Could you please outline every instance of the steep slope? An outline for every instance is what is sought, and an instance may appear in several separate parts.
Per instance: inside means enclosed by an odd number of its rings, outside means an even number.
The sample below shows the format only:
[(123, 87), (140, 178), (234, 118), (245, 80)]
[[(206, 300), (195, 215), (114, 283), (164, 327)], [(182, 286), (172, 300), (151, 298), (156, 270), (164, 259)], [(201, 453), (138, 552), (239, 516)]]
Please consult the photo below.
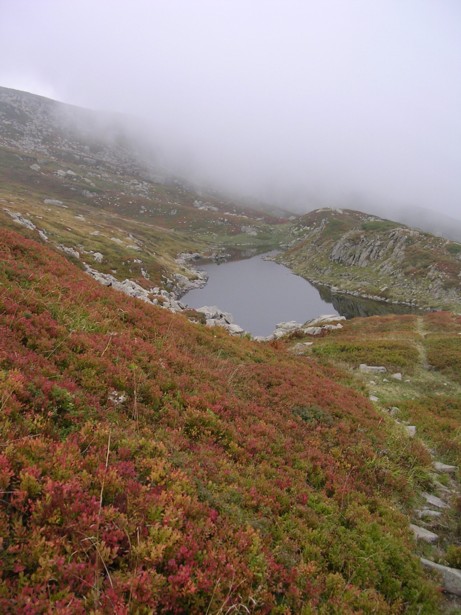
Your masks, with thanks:
[(159, 166), (158, 156), (139, 124), (125, 117), (82, 109), (23, 92), (0, 87), (0, 224), (13, 228), (21, 223), (35, 231), (35, 236), (58, 246), (105, 273), (112, 273), (119, 279), (129, 278), (146, 287), (171, 285), (177, 272), (191, 277), (194, 273), (178, 266), (174, 259), (181, 252), (199, 252), (209, 256), (216, 252), (272, 249), (285, 237), (286, 219), (222, 197), (209, 190), (199, 190)]
[(409, 440), (364, 397), (350, 388), (350, 376), (345, 372), (321, 366), (309, 358), (290, 356), (279, 343), (269, 346), (231, 338), (224, 332), (189, 323), (186, 319), (102, 287), (51, 249), (16, 233), (0, 231), (0, 482), (2, 493), (0, 508), (1, 545), (0, 610), (5, 613), (157, 612), (162, 613), (437, 613), (436, 596), (414, 554), (405, 514), (419, 485), (426, 483), (430, 457), (416, 441)]
[(461, 305), (461, 244), (425, 233), (394, 222), (352, 210), (330, 209), (319, 209), (304, 216), (297, 223), (293, 233), (298, 239), (291, 248), (280, 256), (279, 260), (290, 267), (297, 273), (312, 281), (332, 287), (336, 291), (425, 307), (459, 309)]
[[(433, 471), (431, 479), (418, 499), (413, 516), (413, 524), (429, 532), (430, 544), (420, 539), (418, 546), (421, 555), (439, 565), (455, 568), (453, 575), (460, 575), (461, 561), (461, 537), (459, 520), (461, 484), (460, 478), (461, 456), (460, 422), (461, 412), (461, 317), (445, 311), (418, 315), (359, 318), (344, 322), (342, 328), (333, 330), (322, 337), (310, 337), (304, 340), (300, 334), (286, 342), (292, 352), (301, 352), (326, 364), (341, 365), (349, 370), (358, 390), (363, 391), (364, 386), (374, 401), (376, 408), (386, 416), (391, 416), (401, 428), (422, 439), (433, 458)], [(383, 452), (381, 462), (385, 467), (387, 453)]]

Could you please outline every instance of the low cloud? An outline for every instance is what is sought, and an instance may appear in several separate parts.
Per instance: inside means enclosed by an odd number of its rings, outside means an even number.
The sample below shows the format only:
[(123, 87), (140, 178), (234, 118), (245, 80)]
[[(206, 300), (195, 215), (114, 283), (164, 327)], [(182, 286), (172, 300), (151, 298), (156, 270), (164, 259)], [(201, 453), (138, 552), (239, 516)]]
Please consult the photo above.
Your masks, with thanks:
[(46, 0), (36, 2), (0, 0), (3, 6), (0, 30), (0, 54), (9, 64), (0, 69), (0, 84), (39, 92), (78, 105), (127, 113), (142, 118), (146, 130), (169, 165), (198, 181), (213, 183), (234, 194), (248, 194), (302, 212), (320, 205), (351, 206), (385, 211), (422, 207), (461, 219), (461, 79), (461, 5), (456, 1), (400, 0), (330, 0), (324, 1), (227, 0), (111, 1), (68, 3)]

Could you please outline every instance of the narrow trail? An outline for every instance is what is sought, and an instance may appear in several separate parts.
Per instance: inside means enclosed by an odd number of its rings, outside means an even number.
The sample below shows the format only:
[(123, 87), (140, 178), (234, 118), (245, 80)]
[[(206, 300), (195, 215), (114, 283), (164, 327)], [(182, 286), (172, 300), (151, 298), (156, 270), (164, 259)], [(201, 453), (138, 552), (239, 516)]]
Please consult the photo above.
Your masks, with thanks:
[[(444, 597), (440, 611), (446, 615), (461, 611), (461, 570), (438, 563), (446, 561), (446, 549), (449, 544), (459, 545), (459, 538), (457, 534), (457, 526), (456, 501), (461, 491), (461, 486), (457, 479), (458, 470), (456, 466), (445, 464), (439, 459), (435, 450), (431, 449), (420, 435), (416, 434), (421, 440), (432, 457), (432, 490), (420, 492), (419, 504), (413, 511), (410, 527), (418, 544), (425, 544), (425, 548), (417, 547), (422, 564), (431, 571), (437, 573), (444, 591)], [(424, 343), (427, 333), (423, 316), (417, 316), (415, 323), (416, 334), (414, 342), (419, 354), (420, 366), (425, 370), (431, 370)], [(400, 423), (397, 412), (396, 422)]]
[(427, 354), (423, 342), (427, 334), (425, 329), (424, 320), (422, 316), (418, 316), (416, 319), (416, 332), (419, 339), (415, 339), (415, 344), (419, 354), (421, 366), (426, 370), (430, 370), (430, 365), (427, 358)]

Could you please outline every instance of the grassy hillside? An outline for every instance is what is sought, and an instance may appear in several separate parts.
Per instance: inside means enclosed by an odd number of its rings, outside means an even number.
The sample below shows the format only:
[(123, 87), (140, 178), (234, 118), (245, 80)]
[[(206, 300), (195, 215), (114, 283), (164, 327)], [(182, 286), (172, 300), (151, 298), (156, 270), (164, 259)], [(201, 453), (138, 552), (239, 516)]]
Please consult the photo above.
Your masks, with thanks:
[[(407, 516), (420, 488), (430, 485), (430, 456), (418, 440), (408, 438), (394, 423), (371, 404), (348, 370), (321, 364), (310, 357), (294, 357), (280, 341), (269, 346), (230, 337), (223, 331), (191, 324), (183, 317), (135, 300), (101, 286), (48, 247), (4, 229), (0, 233), (0, 527), (1, 545), (0, 610), (5, 613), (149, 613), (437, 613), (437, 596), (415, 554)], [(396, 364), (410, 366), (416, 355), (395, 349)]]
[[(461, 465), (461, 317), (449, 312), (437, 312), (418, 316), (414, 315), (358, 318), (343, 323), (343, 327), (319, 338), (294, 336), (285, 343), (289, 348), (328, 365), (342, 366), (349, 374), (351, 385), (359, 391), (365, 391), (374, 398), (375, 407), (385, 417), (392, 417), (403, 430), (407, 425), (416, 426), (416, 435), (424, 441), (434, 460), (455, 466), (452, 472), (433, 473), (430, 491), (440, 494), (452, 504), (439, 516), (426, 516), (415, 513), (414, 523), (436, 532), (439, 538), (433, 548), (422, 542), (419, 546), (421, 554), (439, 563), (457, 568), (461, 567), (460, 485), (457, 479)], [(360, 368), (361, 364), (384, 367), (386, 371), (379, 373), (365, 373)], [(387, 450), (379, 462), (384, 469), (388, 466)], [(425, 508), (424, 497), (416, 501), (416, 511)], [(309, 346), (303, 346), (307, 339)]]
[(461, 244), (410, 228), (400, 224), (356, 211), (336, 209), (319, 209), (300, 218), (293, 227), (295, 242), (289, 250), (280, 255), (279, 260), (287, 265), (297, 273), (313, 281), (333, 287), (338, 291), (395, 302), (399, 302), (426, 307), (435, 307), (455, 310), (461, 308)]
[(166, 286), (176, 272), (190, 277), (194, 274), (179, 267), (174, 258), (181, 252), (199, 252), (205, 255), (251, 249), (258, 251), (270, 250), (284, 241), (290, 224), (277, 214), (230, 200), (205, 189), (199, 190), (186, 181), (170, 174), (158, 164), (154, 146), (148, 144), (139, 127), (127, 118), (82, 109), (23, 92), (0, 87), (0, 225), (18, 229), (20, 222), (31, 230), (35, 238), (71, 251), (82, 261), (104, 273), (112, 273), (120, 280), (129, 278), (144, 286)]

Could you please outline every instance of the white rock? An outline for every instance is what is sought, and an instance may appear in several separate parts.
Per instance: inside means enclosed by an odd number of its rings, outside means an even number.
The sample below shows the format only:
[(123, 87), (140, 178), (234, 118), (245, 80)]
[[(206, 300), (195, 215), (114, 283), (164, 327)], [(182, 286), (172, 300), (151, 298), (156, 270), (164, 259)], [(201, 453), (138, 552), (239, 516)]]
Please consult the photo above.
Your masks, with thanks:
[(341, 321), (346, 320), (345, 316), (335, 315), (321, 315), (321, 316), (305, 323), (305, 325), (312, 326), (317, 326), (324, 325)]
[(102, 263), (104, 258), (102, 253), (98, 252), (94, 252), (93, 255), (93, 259), (98, 263)]
[(427, 568), (438, 572), (442, 578), (443, 589), (447, 592), (461, 597), (461, 571), (457, 569), (444, 566), (421, 557), (422, 564)]
[(436, 507), (437, 508), (443, 509), (448, 508), (448, 504), (435, 495), (427, 493), (428, 492), (422, 492), (422, 496), (426, 501), (429, 504)]
[(240, 335), (245, 333), (244, 329), (238, 325), (236, 324), (230, 324), (226, 327), (229, 332), (236, 335)]
[(410, 528), (413, 532), (417, 540), (422, 540), (432, 544), (438, 541), (438, 535), (426, 529), (421, 527), (414, 524), (410, 524)]
[(279, 323), (276, 325), (276, 329), (279, 329), (285, 331), (293, 331), (302, 328), (302, 324), (295, 321), (289, 321), (287, 322), (283, 322)]
[(439, 472), (452, 474), (456, 473), (457, 467), (453, 465), (448, 465), (438, 461), (434, 461), (433, 464), (434, 469)]
[(315, 326), (311, 326), (309, 327), (301, 329), (303, 333), (307, 335), (311, 335), (316, 336), (321, 334), (324, 328)]
[(405, 430), (406, 431), (408, 436), (411, 438), (415, 437), (416, 433), (416, 426), (404, 426)]
[(4, 211), (17, 223), (29, 229), (30, 230), (35, 230), (36, 228), (35, 224), (30, 220), (24, 217), (20, 214), (18, 212), (12, 211), (4, 207)]
[(390, 376), (395, 379), (396, 380), (397, 380), (401, 381), (402, 379), (402, 374), (400, 373), (395, 373)]
[(114, 390), (109, 393), (108, 398), (111, 401), (116, 405), (118, 405), (122, 404), (128, 399), (127, 395), (123, 392), (119, 393)]
[(387, 369), (383, 366), (372, 366), (365, 364), (360, 364), (359, 369), (361, 372), (366, 373), (386, 373)]
[(370, 401), (374, 402), (378, 402), (379, 400), (379, 398), (378, 397), (374, 395), (370, 395), (369, 397)]
[(30, 165), (30, 169), (36, 171), (36, 172), (40, 171), (41, 168), (40, 165), (39, 165), (35, 163), (35, 164)]
[(223, 311), (216, 306), (203, 306), (195, 310), (198, 312), (204, 314), (207, 319), (226, 320), (228, 325), (233, 322), (233, 318), (231, 314)]

